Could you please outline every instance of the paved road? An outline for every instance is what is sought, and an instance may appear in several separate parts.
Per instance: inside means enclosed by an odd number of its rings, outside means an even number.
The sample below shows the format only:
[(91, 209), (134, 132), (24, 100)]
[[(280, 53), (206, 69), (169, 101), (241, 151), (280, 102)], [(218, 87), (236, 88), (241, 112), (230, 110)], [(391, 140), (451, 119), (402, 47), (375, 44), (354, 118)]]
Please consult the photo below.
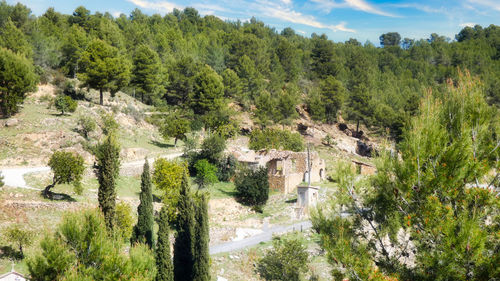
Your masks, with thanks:
[[(16, 187), (34, 190), (41, 190), (36, 188), (28, 186), (25, 181), (24, 178), (25, 175), (31, 173), (46, 172), (50, 171), (50, 167), (47, 166), (43, 167), (31, 167), (9, 168), (1, 169), (0, 172), (4, 178), (4, 182), (6, 186)], [(144, 160), (137, 160), (139, 161), (126, 162), (122, 164), (121, 168), (133, 168), (135, 167), (140, 168), (144, 164)], [(182, 155), (182, 153), (174, 153), (160, 156), (161, 158), (172, 159), (178, 157)], [(154, 161), (154, 158), (150, 162)]]
[(303, 221), (292, 225), (284, 226), (277, 225), (272, 227), (263, 229), (263, 232), (259, 234), (237, 241), (232, 241), (216, 245), (210, 246), (210, 254), (212, 255), (220, 253), (229, 252), (242, 249), (248, 247), (254, 246), (262, 242), (266, 242), (271, 240), (274, 235), (282, 234), (288, 232), (296, 230), (304, 230), (308, 229), (312, 227), (311, 221)]
[(4, 178), (3, 180), (5, 185), (9, 186), (35, 190), (41, 190), (36, 188), (28, 187), (24, 179), (24, 175), (29, 173), (44, 172), (50, 171), (50, 167), (33, 167), (29, 168), (19, 168), (1, 169), (1, 174)]

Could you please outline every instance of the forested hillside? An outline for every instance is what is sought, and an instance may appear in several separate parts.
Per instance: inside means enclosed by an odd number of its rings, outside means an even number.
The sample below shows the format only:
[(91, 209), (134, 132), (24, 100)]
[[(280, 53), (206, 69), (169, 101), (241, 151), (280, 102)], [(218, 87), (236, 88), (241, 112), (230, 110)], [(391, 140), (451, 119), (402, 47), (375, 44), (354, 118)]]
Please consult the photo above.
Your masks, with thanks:
[[(344, 119), (362, 123), (398, 138), (407, 116), (416, 113), (421, 93), (430, 88), (439, 92), (447, 78), (456, 78), (459, 69), (467, 69), (484, 82), (490, 104), (500, 105), (500, 26), (464, 28), (452, 40), (434, 33), (423, 39), (409, 39), (395, 32), (381, 34), (379, 48), (370, 42), (362, 43), (354, 39), (343, 42), (332, 42), (324, 35), (313, 34), (310, 39), (297, 34), (290, 28), (278, 31), (253, 18), (248, 22), (228, 22), (213, 16), (201, 17), (195, 9), (176, 10), (164, 16), (157, 14), (149, 16), (137, 9), (126, 15), (115, 18), (108, 13), (92, 13), (84, 7), (79, 7), (70, 15), (64, 15), (51, 8), (39, 17), (32, 15), (29, 8), (21, 4), (12, 6), (3, 1), (0, 5), (0, 67), (3, 82), (17, 75), (23, 76), (15, 85), (4, 82), (0, 87), (2, 94), (0, 105), (4, 118), (15, 113), (26, 92), (34, 89), (37, 78), (43, 83), (54, 81), (54, 77), (79, 78), (83, 86), (99, 90), (104, 99), (120, 90), (136, 97), (144, 102), (176, 113), (174, 122), (190, 120), (193, 128), (204, 126), (230, 135), (236, 128), (228, 103), (235, 102), (251, 113), (259, 125), (288, 124), (297, 117), (296, 106), (302, 103), (313, 119), (330, 123), (336, 121), (339, 109)], [(15, 71), (8, 65), (17, 65)]]

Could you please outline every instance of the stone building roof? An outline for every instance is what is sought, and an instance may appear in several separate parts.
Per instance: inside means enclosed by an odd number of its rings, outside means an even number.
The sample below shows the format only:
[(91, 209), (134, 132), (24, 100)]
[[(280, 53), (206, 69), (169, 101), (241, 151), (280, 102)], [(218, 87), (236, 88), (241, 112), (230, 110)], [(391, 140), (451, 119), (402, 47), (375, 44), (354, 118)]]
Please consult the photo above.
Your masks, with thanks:
[(0, 276), (0, 281), (26, 281), (27, 279), (22, 275), (21, 274), (14, 271), (12, 271), (5, 274), (1, 275)]

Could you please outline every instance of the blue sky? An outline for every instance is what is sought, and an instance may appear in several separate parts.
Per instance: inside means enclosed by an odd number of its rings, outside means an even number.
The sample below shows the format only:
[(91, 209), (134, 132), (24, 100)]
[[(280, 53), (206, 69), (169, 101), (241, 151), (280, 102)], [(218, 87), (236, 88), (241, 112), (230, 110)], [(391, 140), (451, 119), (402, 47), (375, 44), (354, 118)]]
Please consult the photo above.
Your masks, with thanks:
[(214, 15), (226, 20), (234, 20), (239, 19), (245, 22), (253, 16), (278, 30), (291, 26), (298, 33), (308, 37), (314, 32), (318, 34), (324, 33), (331, 39), (335, 41), (344, 41), (350, 38), (355, 38), (362, 42), (370, 41), (378, 46), (378, 38), (382, 33), (394, 31), (398, 32), (404, 37), (419, 39), (428, 37), (433, 32), (452, 38), (465, 26), (477, 24), (484, 26), (491, 24), (500, 25), (500, 0), (341, 0), (203, 0), (90, 0), (86, 1), (70, 0), (7, 0), (11, 5), (19, 1), (31, 8), (34, 14), (40, 15), (49, 7), (53, 7), (58, 11), (65, 13), (70, 13), (78, 6), (82, 5), (92, 11), (109, 12), (117, 17), (121, 12), (127, 15), (135, 8), (140, 8), (144, 13), (151, 14), (157, 13), (164, 14), (171, 12), (173, 8), (195, 7), (202, 15)]

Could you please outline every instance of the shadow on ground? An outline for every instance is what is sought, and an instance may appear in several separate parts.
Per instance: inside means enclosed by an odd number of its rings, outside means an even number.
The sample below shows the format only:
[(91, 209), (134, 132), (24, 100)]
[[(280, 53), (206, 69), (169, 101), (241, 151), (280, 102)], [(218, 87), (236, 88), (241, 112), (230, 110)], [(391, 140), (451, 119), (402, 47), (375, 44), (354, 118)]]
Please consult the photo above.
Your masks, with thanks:
[(163, 148), (170, 148), (174, 147), (174, 145), (165, 143), (159, 142), (155, 140), (151, 140), (149, 143), (158, 147)]

